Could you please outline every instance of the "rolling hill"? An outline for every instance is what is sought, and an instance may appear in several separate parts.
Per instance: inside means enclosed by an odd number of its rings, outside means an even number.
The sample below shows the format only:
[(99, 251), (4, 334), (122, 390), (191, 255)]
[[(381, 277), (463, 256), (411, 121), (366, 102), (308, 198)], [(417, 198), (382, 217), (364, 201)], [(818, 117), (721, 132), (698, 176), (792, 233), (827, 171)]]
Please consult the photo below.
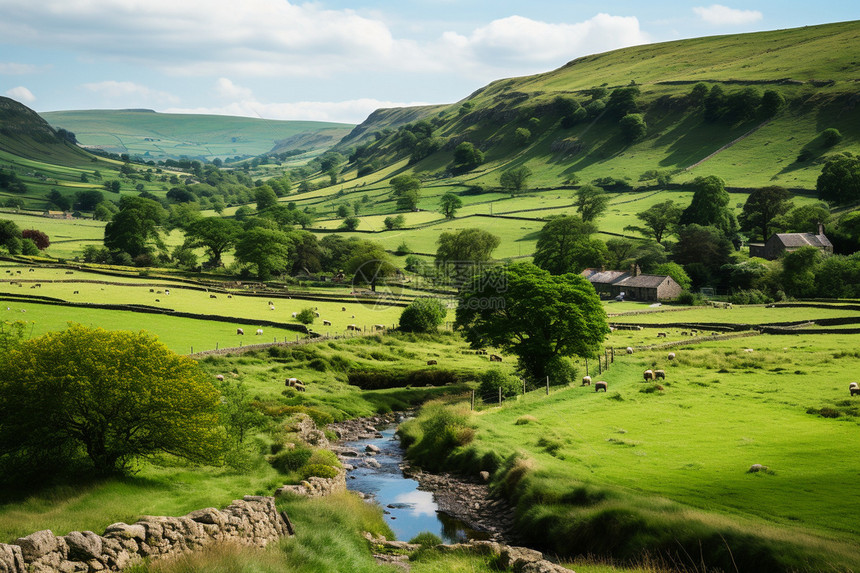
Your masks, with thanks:
[(312, 154), (335, 145), (353, 126), (349, 124), (307, 121), (283, 121), (230, 116), (158, 113), (150, 110), (81, 110), (45, 112), (41, 115), (52, 125), (73, 132), (82, 146), (118, 154), (127, 154), (147, 160), (160, 160), (184, 157), (208, 160), (261, 155), (277, 149), (277, 153), (302, 149)]

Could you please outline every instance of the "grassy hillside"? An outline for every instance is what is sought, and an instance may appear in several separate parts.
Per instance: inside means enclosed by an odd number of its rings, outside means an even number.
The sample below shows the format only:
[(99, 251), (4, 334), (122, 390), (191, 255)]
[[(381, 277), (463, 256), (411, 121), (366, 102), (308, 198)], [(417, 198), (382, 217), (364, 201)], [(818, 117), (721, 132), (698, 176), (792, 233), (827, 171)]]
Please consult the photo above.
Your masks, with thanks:
[(127, 154), (155, 160), (184, 157), (204, 159), (256, 156), (276, 149), (278, 153), (302, 149), (313, 152), (331, 147), (350, 131), (353, 125), (325, 122), (303, 121), (284, 121), (228, 116), (158, 113), (147, 110), (80, 110), (48, 112), (41, 114), (50, 124), (74, 132), (81, 145), (119, 154)]

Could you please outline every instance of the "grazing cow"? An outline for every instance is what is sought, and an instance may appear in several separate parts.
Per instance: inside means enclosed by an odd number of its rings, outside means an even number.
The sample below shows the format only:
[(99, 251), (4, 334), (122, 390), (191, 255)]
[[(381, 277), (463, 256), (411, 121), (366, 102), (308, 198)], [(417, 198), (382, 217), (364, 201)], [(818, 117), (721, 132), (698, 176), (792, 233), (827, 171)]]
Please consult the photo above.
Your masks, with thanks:
[(435, 360), (428, 360), (427, 363), (428, 367), (430, 365), (437, 365), (437, 361)]
[(326, 326), (330, 326), (332, 325), (331, 321), (327, 320), (323, 320), (323, 325)]
[(263, 329), (259, 328), (260, 329), (257, 329), (255, 334), (258, 335), (262, 335), (263, 333)]
[(493, 354), (491, 354), (489, 358), (490, 361), (493, 362), (502, 362), (503, 360), (501, 356)]
[(582, 386), (590, 386), (592, 382), (592, 380), (591, 376), (584, 376), (582, 379)]
[(212, 294), (210, 294), (209, 297), (211, 299), (216, 299), (217, 297), (216, 295)]
[(666, 376), (666, 374), (664, 370), (655, 370), (654, 373), (654, 379), (656, 380), (661, 379), (665, 380)]
[(644, 371), (643, 375), (644, 381), (651, 381), (655, 379), (655, 375), (653, 371), (649, 369)]
[(667, 357), (669, 361), (670, 360), (674, 360), (676, 356), (674, 352), (670, 352)]
[(219, 374), (215, 376), (217, 380), (222, 381), (224, 380), (224, 378), (223, 374)]
[(237, 328), (236, 334), (239, 335), (244, 335), (244, 330), (241, 328)]
[(850, 396), (860, 395), (860, 384), (859, 386), (857, 382), (853, 382), (849, 384), (849, 388)]
[(354, 324), (350, 324), (345, 328), (348, 330), (356, 331), (360, 329)]
[(607, 391), (608, 385), (606, 381), (598, 381), (594, 383), (595, 391), (596, 392), (600, 392), (598, 391), (603, 390), (605, 392)]

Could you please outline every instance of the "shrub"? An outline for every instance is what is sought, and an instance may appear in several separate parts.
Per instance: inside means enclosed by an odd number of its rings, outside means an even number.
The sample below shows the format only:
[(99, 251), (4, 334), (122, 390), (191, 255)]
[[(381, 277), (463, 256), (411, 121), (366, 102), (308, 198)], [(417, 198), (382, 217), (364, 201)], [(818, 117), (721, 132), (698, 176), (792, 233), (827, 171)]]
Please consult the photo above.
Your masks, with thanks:
[(515, 420), (515, 425), (525, 425), (537, 422), (537, 418), (531, 415), (525, 415), (518, 417), (516, 421)]
[(308, 325), (313, 324), (316, 318), (314, 309), (310, 307), (306, 307), (297, 314), (296, 319), (303, 324)]
[(306, 464), (310, 459), (313, 453), (311, 449), (302, 445), (297, 445), (293, 448), (285, 449), (270, 457), (269, 462), (271, 466), (280, 472), (286, 474), (298, 470)]
[(692, 292), (687, 290), (683, 290), (677, 298), (677, 302), (684, 305), (695, 306), (700, 306), (706, 304), (706, 302), (704, 298), (701, 294)]
[(444, 320), (447, 314), (447, 310), (443, 302), (436, 298), (423, 297), (414, 300), (402, 313), (400, 317), (400, 329), (407, 332), (434, 332)]
[(318, 477), (327, 479), (336, 477), (338, 473), (337, 469), (325, 464), (309, 464), (302, 467), (300, 471), (301, 475), (305, 479), (312, 477)]
[(430, 532), (421, 532), (410, 540), (409, 541), (410, 544), (416, 544), (421, 545), (422, 548), (430, 548), (442, 544), (442, 540), (437, 536)]
[(330, 450), (324, 449), (318, 449), (313, 451), (312, 455), (307, 462), (307, 465), (322, 464), (338, 468), (342, 466), (336, 454)]
[(773, 299), (765, 293), (757, 289), (751, 289), (749, 290), (741, 290), (734, 293), (729, 297), (729, 302), (736, 304), (767, 304), (773, 302)]
[(559, 385), (567, 385), (576, 383), (578, 379), (577, 370), (573, 362), (570, 358), (562, 356), (555, 356), (547, 363), (546, 371), (549, 376), (549, 383), (554, 386)]
[(841, 141), (843, 136), (839, 130), (835, 128), (828, 128), (823, 131), (821, 135), (823, 143), (825, 147), (831, 147), (837, 144)]
[(455, 383), (459, 381), (459, 376), (456, 371), (441, 369), (423, 369), (412, 371), (357, 371), (348, 373), (348, 383), (364, 390), (371, 390), (411, 386), (417, 387), (422, 386), (441, 386)]
[(484, 402), (489, 403), (497, 402), (499, 397), (499, 390), (501, 387), (501, 394), (503, 398), (515, 396), (520, 392), (522, 385), (520, 380), (498, 368), (492, 368), (480, 374), (480, 383), (478, 391), (480, 396)]

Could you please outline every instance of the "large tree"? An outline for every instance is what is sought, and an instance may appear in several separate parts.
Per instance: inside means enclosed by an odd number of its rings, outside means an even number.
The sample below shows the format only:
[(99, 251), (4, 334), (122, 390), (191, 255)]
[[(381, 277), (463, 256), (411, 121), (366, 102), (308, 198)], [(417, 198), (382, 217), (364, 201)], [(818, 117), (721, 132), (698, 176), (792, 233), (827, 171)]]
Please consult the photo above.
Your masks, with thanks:
[(474, 279), (463, 292), (456, 314), (456, 327), (464, 330), (466, 339), (474, 346), (492, 345), (517, 355), (521, 370), (533, 381), (540, 381), (549, 373), (548, 367), (556, 357), (595, 356), (609, 331), (605, 312), (593, 287), (584, 277), (573, 274), (555, 276), (529, 263), (515, 263), (507, 266), (489, 270)]
[(826, 162), (817, 180), (816, 187), (820, 198), (833, 204), (845, 204), (860, 200), (860, 158), (846, 153), (830, 159)]
[(673, 246), (673, 255), (674, 261), (686, 267), (692, 264), (704, 265), (711, 275), (715, 275), (723, 265), (731, 262), (732, 244), (722, 231), (715, 227), (692, 224), (679, 228), (679, 241)]
[(590, 236), (596, 230), (590, 223), (586, 223), (577, 217), (567, 216), (554, 219), (545, 224), (539, 233), (538, 239), (534, 256), (534, 263), (539, 267), (553, 274), (578, 273), (588, 267), (599, 267), (605, 263), (607, 256), (607, 249), (603, 242)]
[(349, 257), (345, 264), (346, 272), (352, 275), (353, 285), (369, 285), (372, 291), (376, 291), (378, 286), (390, 277), (396, 274), (398, 270), (387, 251), (380, 245), (371, 241), (359, 240), (352, 245)]
[(501, 187), (509, 192), (511, 195), (525, 191), (528, 189), (527, 183), (529, 178), (533, 173), (526, 165), (509, 169), (501, 173), (499, 182)]
[(438, 265), (447, 262), (460, 262), (477, 263), (489, 261), (493, 252), (500, 244), (500, 237), (481, 229), (469, 228), (451, 232), (443, 232), (437, 240), (438, 246), (436, 254), (436, 261)]
[(734, 237), (737, 231), (737, 221), (732, 211), (729, 207), (730, 196), (725, 189), (725, 183), (721, 178), (714, 176), (698, 177), (691, 183), (694, 191), (691, 203), (682, 213), (679, 222), (680, 226), (694, 224), (702, 226), (713, 226), (717, 228), (730, 238)]
[(210, 255), (210, 264), (217, 267), (222, 265), (221, 256), (228, 249), (235, 245), (241, 232), (240, 224), (232, 220), (215, 217), (205, 217), (197, 220), (190, 224), (186, 231), (186, 237), (191, 247), (204, 247)]
[(19, 254), (21, 250), (22, 233), (20, 229), (14, 221), (8, 220), (0, 220), (0, 248), (6, 251), (10, 254)]
[(757, 189), (749, 195), (742, 212), (738, 218), (741, 230), (750, 233), (751, 238), (756, 237), (766, 241), (770, 236), (770, 230), (773, 219), (788, 212), (793, 206), (790, 200), (791, 194), (784, 188), (777, 186), (771, 186)]
[(584, 184), (575, 193), (575, 199), (574, 203), (583, 221), (590, 222), (598, 218), (607, 210), (610, 198), (607, 193), (600, 187), (590, 184)]
[(284, 272), (289, 267), (293, 243), (287, 233), (274, 229), (262, 227), (252, 227), (244, 232), (239, 238), (235, 248), (236, 259), (255, 268), (257, 276), (260, 280), (269, 280), (273, 274)]
[(120, 209), (107, 224), (105, 228), (104, 244), (109, 250), (125, 252), (132, 257), (151, 252), (153, 245), (162, 248), (163, 244), (160, 237), (160, 226), (166, 221), (166, 213), (160, 204), (153, 200), (145, 198), (124, 196), (120, 202)]
[(23, 343), (0, 358), (0, 457), (3, 461), (34, 466), (47, 463), (58, 466), (84, 451), (99, 475), (126, 469), (135, 459), (159, 453), (171, 454), (197, 462), (218, 462), (223, 446), (223, 432), (219, 424), (219, 393), (193, 360), (175, 354), (149, 333), (122, 331), (112, 332), (72, 324), (67, 330), (49, 333)]
[(682, 211), (680, 207), (672, 200), (668, 200), (661, 203), (656, 204), (643, 211), (636, 214), (636, 217), (644, 223), (643, 227), (629, 225), (625, 227), (625, 230), (636, 231), (647, 237), (653, 238), (657, 242), (662, 244), (665, 234), (673, 229), (680, 219)]
[(462, 207), (462, 200), (456, 195), (454, 193), (448, 192), (441, 197), (439, 202), (440, 206), (440, 212), (448, 219), (453, 219), (458, 209)]

